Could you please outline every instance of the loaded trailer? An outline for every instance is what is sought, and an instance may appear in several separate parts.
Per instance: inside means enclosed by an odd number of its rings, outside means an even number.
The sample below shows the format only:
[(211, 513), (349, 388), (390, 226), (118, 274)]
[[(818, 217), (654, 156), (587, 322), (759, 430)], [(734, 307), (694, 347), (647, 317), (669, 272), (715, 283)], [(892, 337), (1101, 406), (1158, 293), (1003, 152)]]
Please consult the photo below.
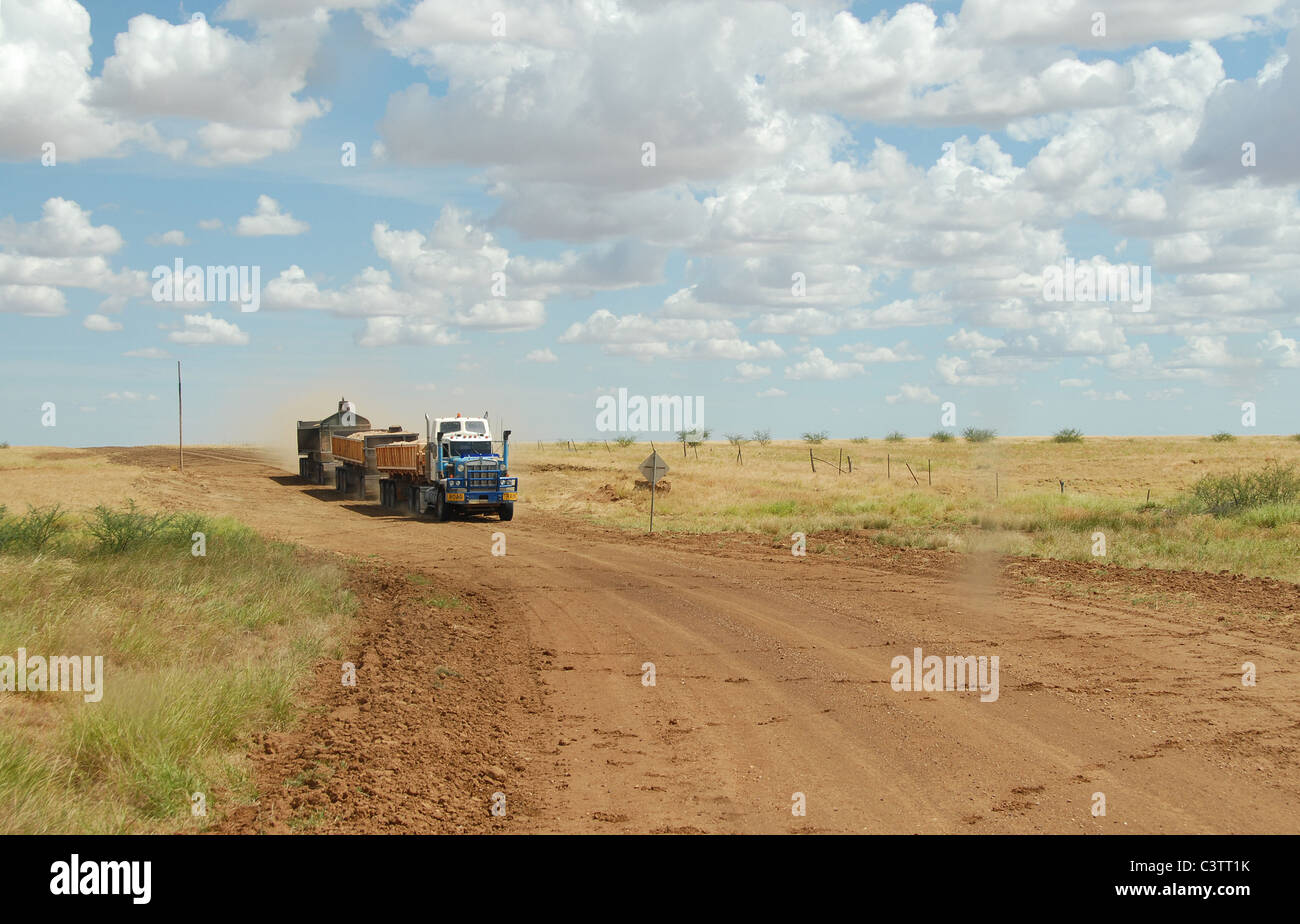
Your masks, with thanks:
[(369, 429), (332, 437), (332, 452), (337, 463), (334, 472), (336, 490), (345, 495), (352, 494), (362, 499), (379, 496), (380, 471), (377, 465), (377, 451), (387, 445), (397, 443), (413, 444), (419, 437), (418, 433), (404, 430), (401, 426), (391, 426), (386, 429)]
[(518, 490), (517, 478), (509, 475), (508, 464), (510, 430), (503, 431), (500, 455), (493, 452), (491, 432), (486, 418), (466, 418), (458, 415), (453, 418), (426, 419), (426, 440), (417, 442), (395, 441), (378, 446), (375, 451), (380, 503), (388, 508), (405, 508), (417, 516), (430, 510), (438, 521), (447, 521), (453, 512), (496, 512), (502, 522), (511, 520)]
[(301, 478), (315, 484), (327, 484), (333, 476), (337, 463), (333, 454), (332, 441), (334, 436), (370, 430), (371, 426), (369, 419), (356, 414), (353, 403), (344, 398), (340, 398), (336, 413), (322, 420), (297, 420), (297, 449), (299, 456), (299, 474)]

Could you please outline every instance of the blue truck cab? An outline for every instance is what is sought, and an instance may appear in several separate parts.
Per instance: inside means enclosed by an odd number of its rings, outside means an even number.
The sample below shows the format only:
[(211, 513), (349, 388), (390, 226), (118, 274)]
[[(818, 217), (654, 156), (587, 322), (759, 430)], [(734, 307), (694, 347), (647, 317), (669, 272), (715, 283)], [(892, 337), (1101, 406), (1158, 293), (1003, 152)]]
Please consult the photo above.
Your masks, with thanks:
[(487, 512), (495, 509), (501, 521), (511, 521), (518, 494), (517, 478), (509, 475), (508, 464), (510, 430), (504, 431), (501, 454), (494, 453), (491, 430), (486, 418), (468, 418), (459, 416), (452, 418), (438, 418), (432, 422), (433, 436), (428, 445), (429, 459), (427, 469), (439, 489), (433, 504), (436, 519), (447, 520), (452, 510)]

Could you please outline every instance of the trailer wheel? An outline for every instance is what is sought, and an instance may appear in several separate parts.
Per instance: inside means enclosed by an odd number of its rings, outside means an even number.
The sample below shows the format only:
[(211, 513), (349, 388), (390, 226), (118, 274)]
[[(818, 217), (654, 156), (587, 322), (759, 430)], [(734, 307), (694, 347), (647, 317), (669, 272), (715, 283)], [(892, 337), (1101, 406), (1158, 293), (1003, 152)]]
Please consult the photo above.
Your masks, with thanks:
[(437, 493), (435, 504), (435, 519), (440, 522), (446, 522), (449, 518), (451, 512), (445, 497), (445, 491), (440, 488)]
[(344, 487), (343, 480), (345, 472), (342, 465), (334, 470), (335, 480), (335, 491), (341, 494), (344, 492)]

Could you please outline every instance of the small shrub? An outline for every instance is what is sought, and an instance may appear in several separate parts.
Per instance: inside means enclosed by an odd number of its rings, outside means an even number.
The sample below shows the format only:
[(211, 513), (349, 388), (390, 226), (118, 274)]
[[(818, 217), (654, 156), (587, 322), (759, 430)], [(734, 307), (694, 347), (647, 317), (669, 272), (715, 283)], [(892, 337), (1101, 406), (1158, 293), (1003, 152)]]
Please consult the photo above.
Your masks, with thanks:
[(865, 444), (869, 442), (869, 438), (864, 435), (862, 436), (852, 437), (850, 440), (851, 443), (858, 444)]
[(748, 440), (742, 434), (734, 433), (728, 433), (723, 435), (733, 447), (740, 448)]
[(829, 435), (827, 431), (816, 431), (812, 432), (805, 432), (800, 436), (804, 441), (810, 444), (817, 445), (822, 443), (828, 439)]
[(1197, 507), (1202, 511), (1220, 517), (1265, 506), (1287, 504), (1300, 499), (1300, 476), (1295, 472), (1294, 465), (1271, 464), (1256, 472), (1246, 473), (1237, 472), (1226, 475), (1205, 475), (1194, 484), (1192, 494)]
[(616, 445), (622, 448), (626, 448), (633, 445), (637, 442), (636, 438), (631, 436), (618, 436), (615, 440)]
[(996, 436), (996, 431), (992, 429), (968, 427), (962, 431), (963, 438), (972, 443), (982, 443), (992, 441)]
[(766, 447), (771, 443), (770, 430), (762, 429), (764, 430), (755, 430), (752, 435), (752, 439), (762, 447)]
[(902, 432), (895, 430), (887, 434), (884, 439), (889, 442), (903, 442), (907, 437)]
[(63, 511), (59, 505), (41, 508), (29, 507), (27, 513), (20, 517), (9, 516), (5, 507), (0, 504), (0, 551), (24, 551), (38, 554), (45, 550), (59, 534), (67, 529)]
[(930, 440), (942, 443), (952, 442), (955, 438), (952, 433), (944, 430), (938, 430), (930, 435)]
[(1063, 428), (1055, 433), (1052, 438), (1054, 442), (1061, 443), (1078, 443), (1083, 441), (1083, 432), (1074, 428)]
[(133, 500), (128, 500), (127, 507), (119, 511), (101, 504), (93, 509), (86, 524), (88, 532), (96, 539), (101, 550), (112, 553), (120, 553), (152, 541), (171, 527), (173, 520), (172, 516), (159, 513), (148, 514), (139, 510)]
[(1235, 440), (1236, 437), (1230, 433), (1225, 431), (1221, 431), (1214, 434), (1210, 437), (1211, 440), (1217, 442), (1227, 442)]

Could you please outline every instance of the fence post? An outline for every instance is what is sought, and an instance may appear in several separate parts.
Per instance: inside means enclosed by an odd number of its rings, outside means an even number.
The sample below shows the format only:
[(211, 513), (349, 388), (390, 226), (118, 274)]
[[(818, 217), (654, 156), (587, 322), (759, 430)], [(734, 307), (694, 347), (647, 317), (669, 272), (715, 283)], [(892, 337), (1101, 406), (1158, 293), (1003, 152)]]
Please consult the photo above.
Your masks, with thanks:
[(928, 486), (932, 486), (931, 465), (931, 460), (927, 458), (927, 482)]
[(813, 455), (813, 451), (811, 446), (809, 450), (810, 462), (810, 466), (815, 474), (815, 463)]
[(890, 455), (891, 454), (887, 453), (887, 481), (891, 476), (891, 464)]

